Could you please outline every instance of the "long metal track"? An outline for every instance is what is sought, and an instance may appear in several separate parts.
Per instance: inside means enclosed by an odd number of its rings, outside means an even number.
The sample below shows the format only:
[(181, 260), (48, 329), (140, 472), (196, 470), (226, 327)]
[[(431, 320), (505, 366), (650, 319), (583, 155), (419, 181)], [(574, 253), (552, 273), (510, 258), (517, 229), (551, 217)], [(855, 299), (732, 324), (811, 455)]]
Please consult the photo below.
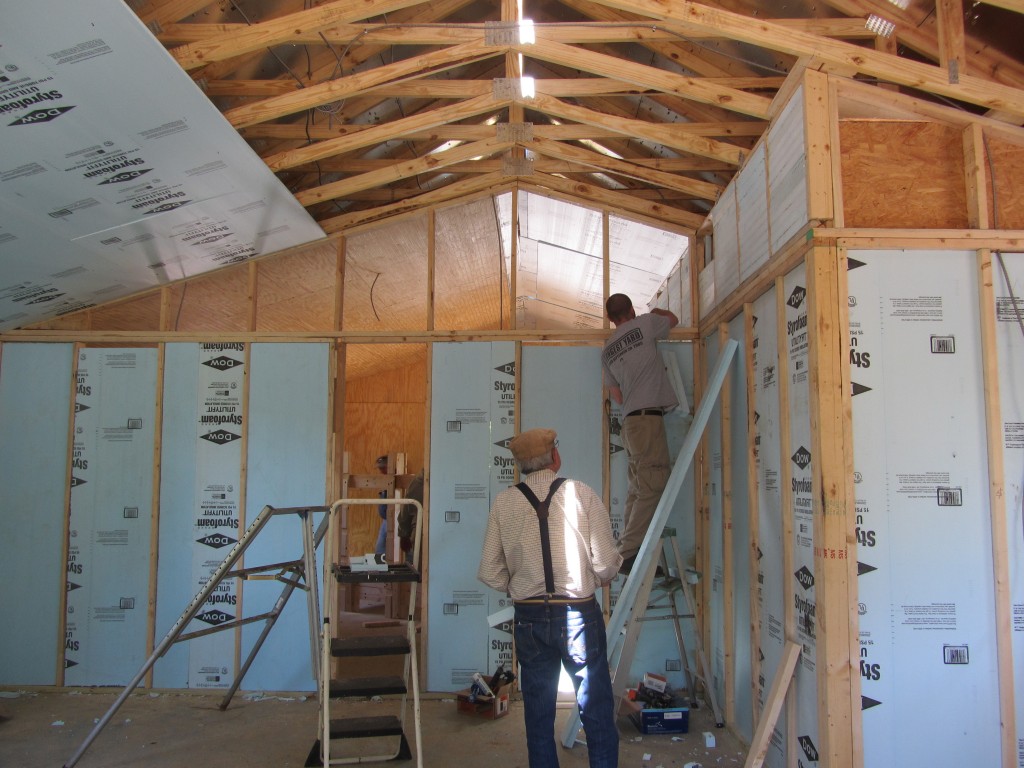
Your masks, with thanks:
[[(715, 403), (718, 399), (730, 364), (738, 347), (736, 340), (730, 338), (724, 346), (710, 378), (703, 398), (697, 409), (656, 509), (654, 516), (638, 552), (634, 566), (619, 595), (606, 630), (609, 640), (608, 645), (610, 651), (618, 645), (614, 640), (622, 633), (635, 604), (643, 579), (651, 564), (660, 539), (683, 483), (692, 463), (699, 442), (708, 422)], [(581, 721), (577, 707), (565, 726), (562, 737), (562, 745), (570, 749), (575, 743), (581, 727)]]

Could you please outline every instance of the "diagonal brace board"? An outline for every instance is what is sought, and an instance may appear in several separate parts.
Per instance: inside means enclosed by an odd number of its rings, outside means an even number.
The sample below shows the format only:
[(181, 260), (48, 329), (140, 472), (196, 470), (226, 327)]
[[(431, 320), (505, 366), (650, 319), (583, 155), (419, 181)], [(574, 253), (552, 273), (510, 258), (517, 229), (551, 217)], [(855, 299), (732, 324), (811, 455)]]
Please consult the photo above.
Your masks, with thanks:
[[(729, 367), (738, 347), (737, 340), (729, 339), (725, 345), (709, 380), (705, 395), (697, 409), (691, 426), (685, 438), (644, 539), (637, 554), (635, 563), (621, 590), (607, 628), (609, 657), (614, 653), (630, 613), (635, 604), (642, 580), (642, 574), (646, 573), (652, 557), (680, 490), (692, 463), (701, 436), (710, 418), (712, 409), (719, 396)], [(574, 745), (581, 726), (579, 713), (577, 708), (568, 721), (562, 736), (562, 745), (570, 749)]]

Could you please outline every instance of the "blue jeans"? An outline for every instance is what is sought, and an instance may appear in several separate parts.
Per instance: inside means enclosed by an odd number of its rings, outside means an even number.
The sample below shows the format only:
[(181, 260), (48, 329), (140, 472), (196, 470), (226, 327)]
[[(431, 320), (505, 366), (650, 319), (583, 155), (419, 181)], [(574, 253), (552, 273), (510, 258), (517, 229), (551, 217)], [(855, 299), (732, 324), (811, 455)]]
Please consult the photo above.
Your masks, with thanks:
[(615, 720), (615, 705), (607, 657), (607, 644), (603, 617), (596, 601), (580, 604), (516, 604), (514, 633), (517, 657), (521, 667), (521, 688), (523, 696), (529, 763), (530, 768), (558, 768), (554, 727), (560, 669), (563, 665), (571, 677), (574, 686), (582, 724), (586, 732), (586, 741), (590, 768), (617, 768), (619, 736)]

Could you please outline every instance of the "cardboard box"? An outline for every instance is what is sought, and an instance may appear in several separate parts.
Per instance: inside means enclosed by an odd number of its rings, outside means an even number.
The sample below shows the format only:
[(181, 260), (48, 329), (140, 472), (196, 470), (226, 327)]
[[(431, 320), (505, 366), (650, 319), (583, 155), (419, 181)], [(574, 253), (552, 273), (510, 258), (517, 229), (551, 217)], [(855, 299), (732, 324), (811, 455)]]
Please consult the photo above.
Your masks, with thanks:
[(492, 720), (505, 716), (509, 711), (509, 691), (507, 687), (498, 690), (493, 697), (477, 696), (475, 701), (470, 701), (470, 689), (464, 689), (456, 693), (457, 712)]
[(641, 682), (643, 686), (651, 690), (663, 693), (667, 690), (668, 686), (667, 679), (663, 676), (654, 673), (646, 672)]
[(664, 708), (643, 707), (641, 703), (630, 699), (626, 693), (620, 704), (621, 710), (626, 712), (629, 718), (641, 733), (648, 734), (671, 733), (688, 733), (688, 727), (689, 707), (677, 700), (673, 700), (673, 706)]

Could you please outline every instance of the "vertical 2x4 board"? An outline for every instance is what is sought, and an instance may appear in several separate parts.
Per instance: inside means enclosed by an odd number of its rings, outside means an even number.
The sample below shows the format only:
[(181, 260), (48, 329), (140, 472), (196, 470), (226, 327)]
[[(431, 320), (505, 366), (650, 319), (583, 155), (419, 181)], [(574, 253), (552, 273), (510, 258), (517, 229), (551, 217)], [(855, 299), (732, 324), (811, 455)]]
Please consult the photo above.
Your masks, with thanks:
[(54, 685), (59, 638), (61, 591), (64, 587), (62, 553), (70, 407), (69, 406), (73, 348), (72, 344), (6, 344), (0, 360), (0, 483), (0, 581), (0, 611), (6, 628), (0, 634), (0, 680), (6, 685)]
[(992, 550), (976, 254), (969, 252), (856, 251), (848, 260), (859, 588), (864, 748), (866, 766), (996, 765), (1000, 763)]

